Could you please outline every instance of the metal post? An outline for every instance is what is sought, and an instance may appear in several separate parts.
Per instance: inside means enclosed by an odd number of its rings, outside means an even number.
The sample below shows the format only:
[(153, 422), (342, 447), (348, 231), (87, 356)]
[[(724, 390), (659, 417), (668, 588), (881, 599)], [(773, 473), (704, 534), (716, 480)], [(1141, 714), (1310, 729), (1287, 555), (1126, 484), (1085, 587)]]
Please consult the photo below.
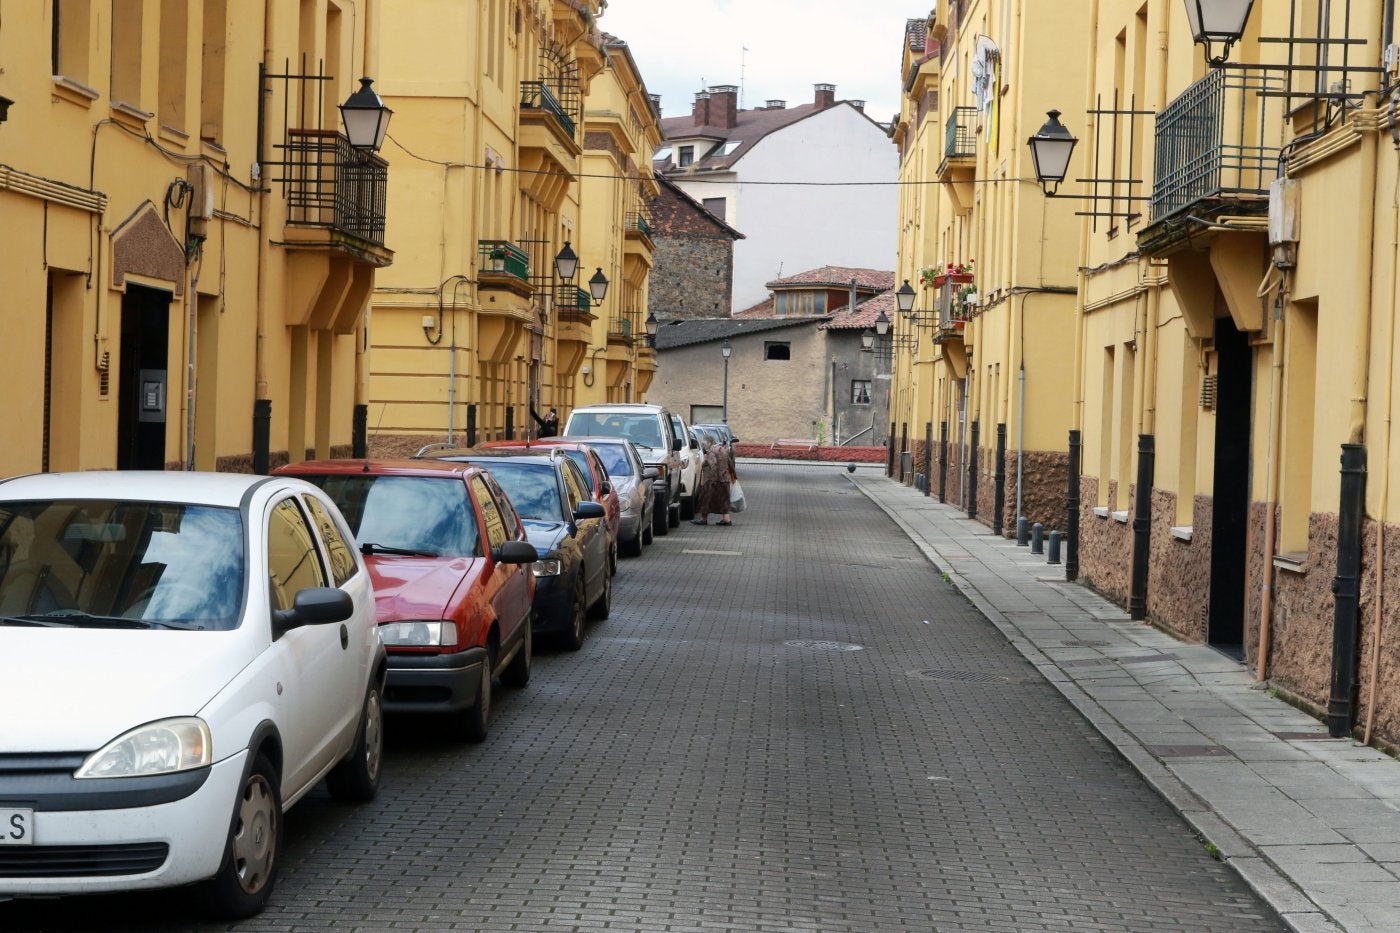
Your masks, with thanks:
[(905, 477), (904, 475), (903, 456), (908, 449), (908, 424), (906, 422), (901, 424), (900, 431), (899, 458), (898, 456), (898, 481), (902, 483)]
[(996, 428), (996, 458), (994, 466), (994, 513), (992, 517), (992, 534), (1000, 536), (1003, 530), (1003, 513), (1005, 505), (1005, 490), (1006, 478), (1005, 463), (1007, 444), (1007, 424), (999, 423)]
[(270, 474), (270, 426), (272, 403), (271, 399), (255, 399), (253, 413), (253, 473), (260, 475)]
[(1068, 489), (1066, 504), (1066, 547), (1065, 574), (1068, 581), (1076, 581), (1078, 574), (1078, 556), (1079, 532), (1081, 431), (1072, 429), (1069, 433)]
[(1130, 618), (1141, 621), (1147, 618), (1147, 603), (1150, 543), (1152, 485), (1154, 480), (1155, 440), (1153, 435), (1144, 434), (1139, 436), (1138, 466), (1132, 526), (1133, 538), (1129, 606)]
[(1016, 522), (1016, 542), (1017, 546), (1028, 546), (1029, 542), (1029, 523), (1026, 516), (1018, 516)]
[(1060, 555), (1061, 545), (1061, 531), (1053, 529), (1049, 533), (1049, 539), (1047, 559), (1047, 564), (1057, 565), (1061, 563)]
[(1345, 737), (1351, 733), (1357, 685), (1356, 680), (1360, 572), (1362, 555), (1362, 523), (1364, 519), (1364, 492), (1366, 468), (1366, 448), (1359, 444), (1342, 444), (1341, 480), (1337, 550), (1337, 571), (1332, 586), (1334, 597), (1334, 621), (1331, 690), (1328, 707), (1329, 734), (1333, 737)]
[(355, 404), (353, 408), (352, 423), (352, 458), (362, 459), (367, 457), (367, 418), (368, 404)]
[(924, 491), (925, 497), (931, 496), (933, 460), (933, 443), (932, 422), (926, 422), (925, 439), (925, 474)]
[(896, 426), (894, 422), (891, 422), (889, 434), (886, 442), (888, 450), (886, 476), (889, 477), (894, 477), (895, 449), (895, 438)]
[(1044, 531), (1042, 523), (1036, 521), (1031, 528), (1030, 553), (1039, 555), (1044, 553), (1043, 540), (1043, 535)]
[(946, 491), (947, 469), (949, 438), (949, 423), (945, 420), (940, 422), (940, 446), (939, 469), (939, 480), (938, 495), (940, 503), (946, 503)]
[(970, 446), (968, 470), (968, 486), (969, 494), (968, 499), (967, 514), (970, 519), (975, 519), (977, 515), (978, 475), (978, 463), (980, 424), (980, 420), (974, 420), (971, 425), (970, 432)]
[(725, 354), (724, 359), (723, 382), (722, 415), (722, 419), (723, 423), (728, 424), (728, 412), (727, 408), (728, 392), (728, 385), (729, 379), (728, 375), (729, 365), (729, 357)]

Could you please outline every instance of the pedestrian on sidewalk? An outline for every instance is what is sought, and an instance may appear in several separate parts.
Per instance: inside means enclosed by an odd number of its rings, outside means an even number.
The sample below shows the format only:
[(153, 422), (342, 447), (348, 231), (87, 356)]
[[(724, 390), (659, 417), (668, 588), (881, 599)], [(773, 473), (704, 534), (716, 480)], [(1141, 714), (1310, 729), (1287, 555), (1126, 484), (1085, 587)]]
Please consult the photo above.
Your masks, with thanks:
[(730, 445), (723, 443), (713, 443), (706, 452), (701, 473), (702, 497), (697, 506), (697, 513), (690, 523), (697, 525), (708, 525), (708, 516), (714, 513), (722, 517), (716, 524), (723, 526), (732, 526), (730, 497), (731, 491), (731, 482), (737, 479), (732, 449)]

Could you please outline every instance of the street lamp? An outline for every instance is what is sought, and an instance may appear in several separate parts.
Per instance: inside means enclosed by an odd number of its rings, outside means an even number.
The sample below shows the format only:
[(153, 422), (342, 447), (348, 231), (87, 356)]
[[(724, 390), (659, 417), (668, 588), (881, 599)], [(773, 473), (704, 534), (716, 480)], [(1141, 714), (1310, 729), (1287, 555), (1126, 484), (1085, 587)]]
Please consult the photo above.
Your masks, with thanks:
[(723, 413), (722, 419), (723, 423), (728, 424), (728, 415), (727, 408), (729, 359), (732, 353), (732, 345), (730, 339), (726, 337), (721, 346), (721, 350), (724, 361), (724, 372), (722, 409)]
[(609, 281), (598, 266), (595, 275), (590, 278), (589, 283), (589, 288), (592, 300), (596, 304), (602, 303), (606, 295), (609, 284)]
[(654, 349), (659, 328), (659, 322), (654, 313), (650, 311), (644, 323), (649, 345)]
[(371, 88), (374, 79), (363, 76), (360, 80), (361, 87), (339, 106), (351, 148), (379, 151), (383, 143), (390, 118), (393, 112)]
[[(1206, 61), (1212, 67), (1218, 67), (1225, 63), (1232, 46), (1241, 39), (1255, 0), (1185, 0), (1187, 15), (1194, 42), (1204, 46)], [(1223, 47), (1218, 55), (1212, 55), (1212, 43), (1222, 43)]]
[(895, 294), (898, 310), (905, 313), (912, 311), (916, 296), (916, 292), (911, 286), (908, 280), (906, 279), (900, 289), (897, 290)]
[(1049, 119), (1028, 142), (1031, 149), (1037, 180), (1047, 196), (1054, 197), (1067, 172), (1071, 155), (1078, 140), (1059, 122), (1060, 110), (1051, 110), (1046, 113)]
[(874, 330), (867, 328), (862, 331), (861, 337), (862, 351), (871, 351), (873, 348), (874, 340), (876, 335)]
[[(882, 310), (874, 321), (876, 332), (879, 336), (884, 336), (888, 334), (891, 324), (890, 320)], [(906, 308), (901, 308), (901, 310), (911, 310)]]
[(558, 277), (567, 283), (571, 283), (577, 271), (578, 263), (578, 255), (571, 249), (570, 241), (566, 241), (563, 247), (555, 258), (555, 270)]

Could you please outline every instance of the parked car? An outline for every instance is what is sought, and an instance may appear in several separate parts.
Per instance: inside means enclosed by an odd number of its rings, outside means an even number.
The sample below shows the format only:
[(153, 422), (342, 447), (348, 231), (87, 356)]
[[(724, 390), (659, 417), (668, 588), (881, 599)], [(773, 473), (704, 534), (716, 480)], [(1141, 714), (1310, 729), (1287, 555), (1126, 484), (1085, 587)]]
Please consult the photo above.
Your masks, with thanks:
[(480, 448), (463, 450), (432, 450), (426, 456), (450, 461), (471, 463), (489, 470), (510, 498), (537, 552), (533, 567), (537, 585), (531, 622), (535, 635), (558, 635), (567, 649), (576, 650), (583, 645), (586, 618), (606, 619), (610, 613), (612, 576), (609, 568), (603, 506), (590, 498), (584, 477), (572, 459), (562, 452), (542, 453)]
[(608, 540), (609, 570), (616, 574), (619, 545), (620, 513), (620, 499), (614, 488), (606, 467), (595, 450), (589, 446), (570, 439), (548, 437), (535, 440), (506, 440), (486, 442), (480, 445), (484, 449), (505, 449), (523, 451), (549, 452), (557, 449), (572, 459), (579, 468), (588, 485), (588, 490), (592, 499), (604, 506)]
[(679, 526), (681, 503), (682, 437), (677, 434), (669, 410), (659, 405), (635, 403), (617, 403), (580, 406), (571, 412), (563, 432), (564, 436), (613, 436), (630, 440), (636, 445), (646, 465), (657, 469), (658, 475), (653, 481), (654, 506), (653, 515), (653, 530), (656, 535), (667, 535), (669, 528)]
[(489, 730), (494, 680), (498, 675), (505, 686), (522, 687), (530, 680), (532, 637), (530, 618), (535, 586), (529, 569), (537, 556), (504, 491), (486, 471), (461, 464), (420, 461), (328, 460), (299, 463), (278, 469), (275, 474), (296, 476), (320, 487), (344, 515), (373, 580), (377, 620), (389, 656), (384, 708), (389, 713), (444, 714), (453, 737), (472, 742), (483, 741)]
[(698, 437), (694, 436), (681, 417), (673, 413), (671, 417), (676, 434), (684, 440), (681, 452), (682, 470), (680, 517), (687, 520), (694, 517), (696, 504), (700, 501), (700, 490), (702, 475), (703, 452)]
[(613, 490), (619, 499), (619, 550), (627, 556), (641, 556), (644, 546), (653, 543), (653, 522), (654, 497), (651, 490), (652, 482), (658, 475), (657, 470), (644, 464), (636, 447), (630, 441), (615, 437), (584, 437), (569, 437), (567, 440), (584, 444), (596, 452), (607, 471)]
[(726, 423), (702, 423), (694, 426), (703, 428), (714, 432), (721, 443), (728, 445), (739, 442), (739, 438), (732, 433), (730, 426)]
[(275, 885), (282, 848), (284, 813), (324, 777), (333, 797), (362, 801), (374, 797), (380, 781), (384, 652), (374, 620), (372, 583), (333, 502), (316, 488), (292, 478), (186, 472), (88, 472), (33, 475), (0, 482), (0, 655), (10, 662), (0, 682), (0, 709), (6, 710), (0, 736), (0, 897), (150, 889), (195, 883), (213, 914), (245, 918), (263, 909)]

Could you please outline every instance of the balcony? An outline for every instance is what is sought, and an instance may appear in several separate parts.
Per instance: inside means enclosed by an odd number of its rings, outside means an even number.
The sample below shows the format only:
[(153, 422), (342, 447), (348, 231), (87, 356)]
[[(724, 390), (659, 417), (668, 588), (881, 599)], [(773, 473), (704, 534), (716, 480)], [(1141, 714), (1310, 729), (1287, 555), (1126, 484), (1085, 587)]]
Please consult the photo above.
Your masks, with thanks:
[(1254, 67), (1247, 71), (1213, 69), (1169, 104), (1156, 119), (1155, 176), (1150, 205), (1151, 224), (1139, 234), (1139, 247), (1150, 256), (1165, 256), (1184, 246), (1189, 226), (1178, 222), (1187, 215), (1203, 217), (1222, 214), (1266, 217), (1270, 183), (1277, 177), (1286, 99), (1280, 92), (1286, 85), (1284, 72)]
[(616, 343), (624, 345), (631, 345), (633, 341), (634, 323), (630, 316), (619, 316), (609, 319), (607, 338), (609, 343)]
[(529, 257), (525, 250), (510, 241), (502, 240), (483, 240), (478, 242), (479, 261), (478, 266), (479, 275), (484, 278), (501, 278), (514, 279), (529, 288)]
[(521, 81), (518, 143), (522, 184), (530, 196), (544, 203), (557, 203), (562, 196), (560, 188), (571, 182), (578, 169), (578, 159), (583, 150), (576, 137), (578, 100), (562, 98), (549, 83), (539, 80)]
[(945, 124), (945, 141), (942, 158), (937, 174), (939, 180), (947, 183), (944, 188), (954, 203), (955, 210), (960, 214), (970, 210), (976, 166), (976, 125), (978, 110), (971, 106), (959, 106), (953, 108)]
[(626, 213), (625, 224), (625, 230), (628, 235), (641, 235), (651, 238), (652, 234), (652, 229), (647, 213), (643, 211), (634, 211)]
[(551, 114), (566, 134), (572, 138), (576, 131), (575, 121), (565, 108), (548, 84), (543, 81), (521, 81), (521, 110), (536, 109)]
[(326, 244), (342, 248), (376, 265), (386, 265), (391, 255), (384, 247), (388, 163), (375, 153), (351, 147), (347, 138), (336, 131), (288, 129), (285, 147), (284, 174), (281, 181), (287, 204), (287, 225), (295, 227), (319, 228), (332, 232), (331, 240)]
[(933, 340), (936, 344), (963, 340), (966, 323), (970, 319), (964, 299), (971, 289), (975, 295), (975, 285), (965, 282), (945, 281), (938, 289), (936, 301), (937, 319)]
[(589, 290), (566, 285), (560, 286), (554, 301), (557, 328), (556, 333), (559, 340), (568, 340), (587, 345), (592, 342), (592, 324), (596, 317), (591, 312), (592, 301)]

